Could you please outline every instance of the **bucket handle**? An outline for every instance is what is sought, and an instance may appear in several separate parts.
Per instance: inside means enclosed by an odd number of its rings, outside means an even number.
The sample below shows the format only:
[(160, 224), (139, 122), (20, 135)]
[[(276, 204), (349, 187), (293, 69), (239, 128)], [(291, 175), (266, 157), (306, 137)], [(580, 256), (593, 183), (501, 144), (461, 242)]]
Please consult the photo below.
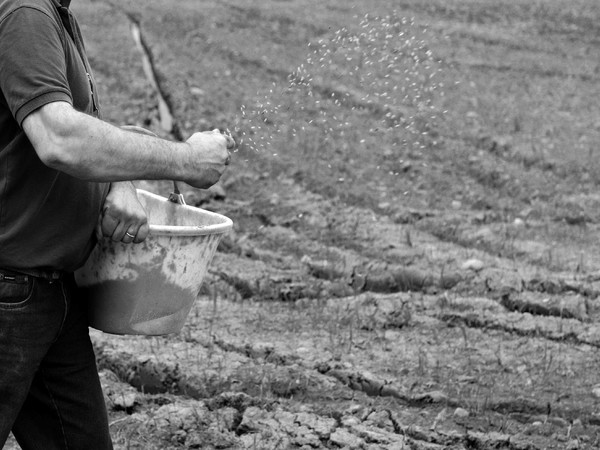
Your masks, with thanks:
[(183, 194), (180, 192), (177, 184), (176, 181), (173, 181), (173, 185), (174, 191), (169, 194), (168, 201), (181, 205), (186, 205), (186, 203)]
[[(171, 202), (182, 205), (186, 205), (184, 197), (181, 193), (175, 180), (173, 180), (173, 192), (169, 193), (168, 200)], [(155, 133), (142, 127), (137, 126), (133, 125), (127, 125), (120, 127), (127, 131), (137, 132), (137, 133), (149, 135), (154, 137), (158, 137)]]

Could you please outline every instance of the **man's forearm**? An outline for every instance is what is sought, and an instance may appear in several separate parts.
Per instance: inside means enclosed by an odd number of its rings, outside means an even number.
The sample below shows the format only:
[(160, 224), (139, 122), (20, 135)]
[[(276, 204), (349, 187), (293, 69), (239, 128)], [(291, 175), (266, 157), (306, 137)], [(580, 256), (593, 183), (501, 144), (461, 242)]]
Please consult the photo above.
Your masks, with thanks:
[(174, 142), (150, 136), (123, 130), (104, 122), (85, 115), (81, 128), (77, 128), (73, 134), (68, 137), (65, 151), (72, 155), (78, 154), (75, 161), (59, 169), (66, 172), (73, 171), (72, 175), (80, 178), (101, 181), (115, 181), (137, 179), (171, 179), (181, 177), (186, 171), (187, 162), (191, 157), (188, 143)]
[(189, 145), (185, 143), (173, 142), (150, 136), (123, 130), (110, 124), (73, 110), (68, 104), (61, 105), (53, 104), (45, 114), (25, 120), (23, 126), (41, 159), (49, 166), (79, 178), (98, 181), (115, 181), (137, 179), (181, 179), (189, 168), (187, 163), (191, 158)]

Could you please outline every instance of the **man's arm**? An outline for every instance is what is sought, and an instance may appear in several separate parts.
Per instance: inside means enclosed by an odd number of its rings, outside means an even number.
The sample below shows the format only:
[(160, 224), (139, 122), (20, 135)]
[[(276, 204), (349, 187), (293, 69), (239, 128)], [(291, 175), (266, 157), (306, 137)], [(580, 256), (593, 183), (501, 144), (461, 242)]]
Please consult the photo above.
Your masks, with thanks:
[(68, 102), (53, 102), (43, 106), (27, 116), (24, 120), (22, 126), (41, 160), (48, 166), (82, 179), (98, 181), (117, 181), (137, 179), (170, 179), (184, 181), (195, 187), (206, 188), (218, 181), (229, 162), (229, 154), (228, 149), (233, 147), (233, 142), (219, 133), (213, 132), (194, 133), (185, 143), (173, 142), (150, 136), (123, 130), (108, 123), (76, 111)]

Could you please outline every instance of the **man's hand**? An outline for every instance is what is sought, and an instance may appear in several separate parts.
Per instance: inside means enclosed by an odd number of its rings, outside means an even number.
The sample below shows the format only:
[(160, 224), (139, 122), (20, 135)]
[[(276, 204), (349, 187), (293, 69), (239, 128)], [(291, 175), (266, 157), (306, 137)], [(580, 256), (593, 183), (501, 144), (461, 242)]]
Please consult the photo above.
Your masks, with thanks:
[(235, 147), (235, 142), (231, 136), (222, 134), (218, 129), (211, 131), (195, 133), (186, 141), (193, 150), (194, 159), (192, 163), (196, 168), (192, 177), (183, 180), (187, 183), (197, 188), (205, 189), (213, 185), (220, 179), (231, 159), (230, 150)]
[(98, 222), (97, 233), (98, 237), (105, 236), (109, 237), (114, 241), (120, 241), (124, 243), (139, 243), (145, 240), (149, 232), (149, 227), (145, 210), (137, 198), (137, 194), (135, 188), (131, 182), (113, 182), (104, 204), (103, 210)]
[[(230, 150), (235, 148), (235, 142), (231, 136), (227, 134), (223, 134), (217, 129), (211, 131), (199, 132), (192, 135), (186, 142), (190, 145), (197, 156), (193, 162), (200, 166), (197, 170), (195, 176), (187, 183), (195, 187), (204, 189), (210, 187), (218, 181), (224, 172), (231, 159), (231, 155)], [(157, 137), (152, 131), (136, 126), (128, 125), (120, 127), (125, 130)]]

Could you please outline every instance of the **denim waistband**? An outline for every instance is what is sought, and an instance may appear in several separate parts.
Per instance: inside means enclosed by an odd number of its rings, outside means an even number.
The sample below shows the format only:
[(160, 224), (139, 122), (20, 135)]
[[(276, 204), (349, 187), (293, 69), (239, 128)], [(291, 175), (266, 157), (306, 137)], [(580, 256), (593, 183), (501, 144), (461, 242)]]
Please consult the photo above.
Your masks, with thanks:
[(0, 280), (4, 280), (4, 279), (13, 281), (16, 280), (20, 280), (27, 281), (27, 276), (31, 276), (35, 278), (39, 278), (50, 281), (54, 281), (63, 279), (66, 275), (66, 272), (61, 271), (57, 271), (37, 269), (10, 269), (0, 268)]

